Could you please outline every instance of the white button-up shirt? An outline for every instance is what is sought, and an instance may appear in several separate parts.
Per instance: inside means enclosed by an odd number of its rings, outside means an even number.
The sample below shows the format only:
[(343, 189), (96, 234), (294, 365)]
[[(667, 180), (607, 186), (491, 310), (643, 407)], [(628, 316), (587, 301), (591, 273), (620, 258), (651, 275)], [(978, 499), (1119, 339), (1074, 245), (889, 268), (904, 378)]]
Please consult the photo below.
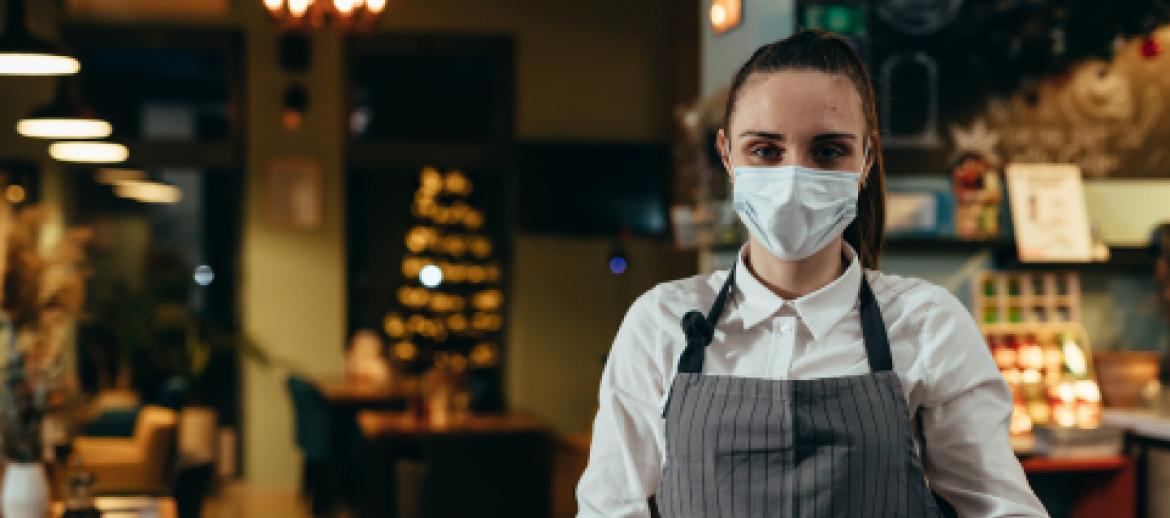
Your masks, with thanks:
[[(957, 299), (945, 289), (922, 280), (864, 270), (877, 299), (887, 329), (894, 365), (912, 414), (921, 412), (925, 447), (924, 468), (932, 489), (950, 502), (962, 518), (1048, 516), (1031, 490), (1009, 442), (1008, 425), (1012, 406), (1010, 393), (972, 317)], [(660, 284), (635, 301), (621, 325), (603, 373), (588, 465), (578, 487), (579, 517), (650, 517), (647, 498), (657, 490), (665, 451), (663, 409), (686, 342), (679, 322), (688, 310), (707, 311), (728, 275), (727, 271)], [(850, 249), (851, 260), (845, 272), (828, 286), (794, 300), (784, 300), (761, 283), (747, 268), (743, 251), (738, 261), (735, 288), (704, 357), (704, 373), (766, 379), (809, 379), (870, 373), (857, 304), (863, 269)]]

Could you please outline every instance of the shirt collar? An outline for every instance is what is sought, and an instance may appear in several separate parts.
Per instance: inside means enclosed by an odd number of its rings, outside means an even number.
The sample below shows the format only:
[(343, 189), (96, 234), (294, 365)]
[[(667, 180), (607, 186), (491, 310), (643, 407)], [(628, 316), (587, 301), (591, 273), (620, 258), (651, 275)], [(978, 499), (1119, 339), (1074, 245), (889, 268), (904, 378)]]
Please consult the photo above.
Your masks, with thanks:
[(785, 305), (791, 305), (817, 341), (822, 339), (832, 327), (852, 310), (857, 302), (863, 272), (857, 255), (847, 242), (844, 246), (850, 262), (844, 273), (822, 288), (791, 301), (787, 301), (776, 294), (763, 284), (747, 266), (748, 246), (741, 248), (737, 261), (736, 288), (743, 294), (742, 301), (738, 308), (745, 329), (756, 325), (775, 314)]

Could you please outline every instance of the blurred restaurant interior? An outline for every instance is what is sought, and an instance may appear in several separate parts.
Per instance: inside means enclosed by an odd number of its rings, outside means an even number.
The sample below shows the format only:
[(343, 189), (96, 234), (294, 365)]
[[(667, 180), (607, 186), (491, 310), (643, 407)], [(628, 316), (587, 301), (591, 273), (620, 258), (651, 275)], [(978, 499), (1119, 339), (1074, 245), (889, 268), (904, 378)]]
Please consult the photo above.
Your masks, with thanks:
[[(955, 293), (975, 318), (1015, 398), (1011, 436), (1033, 488), (1053, 516), (1170, 516), (1170, 352), (1170, 0), (971, 0), (644, 0), (621, 2), (549, 0), (0, 0), (0, 255), (1, 415), (0, 516), (99, 516), (248, 516), (569, 517), (578, 513), (574, 490), (586, 464), (602, 369), (620, 323), (635, 298), (660, 283), (729, 267), (747, 236), (730, 205), (727, 175), (713, 147), (733, 74), (756, 48), (806, 27), (844, 35), (864, 57), (877, 84), (889, 198), (882, 271), (929, 280)], [(1060, 214), (1055, 228), (1024, 220), (1048, 207)]]

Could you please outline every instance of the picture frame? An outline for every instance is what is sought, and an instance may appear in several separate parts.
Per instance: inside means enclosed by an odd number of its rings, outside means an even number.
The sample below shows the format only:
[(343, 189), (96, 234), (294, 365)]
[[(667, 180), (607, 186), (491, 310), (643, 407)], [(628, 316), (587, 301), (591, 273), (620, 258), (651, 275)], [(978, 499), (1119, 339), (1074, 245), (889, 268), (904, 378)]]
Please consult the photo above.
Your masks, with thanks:
[(266, 165), (264, 173), (265, 210), (267, 222), (275, 228), (307, 231), (320, 229), (323, 218), (323, 166), (319, 160), (299, 156), (271, 159)]

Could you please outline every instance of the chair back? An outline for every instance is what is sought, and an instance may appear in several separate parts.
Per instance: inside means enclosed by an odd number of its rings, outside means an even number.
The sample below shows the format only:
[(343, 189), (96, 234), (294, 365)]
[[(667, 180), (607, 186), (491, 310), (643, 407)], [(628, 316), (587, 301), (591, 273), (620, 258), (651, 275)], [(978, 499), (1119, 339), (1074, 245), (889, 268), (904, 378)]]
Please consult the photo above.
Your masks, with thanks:
[(308, 460), (315, 461), (328, 459), (329, 454), (329, 443), (328, 439), (329, 421), (329, 412), (324, 396), (316, 386), (310, 381), (301, 376), (293, 374), (287, 378), (287, 388), (291, 398), (294, 421), (294, 438), (297, 445)]
[(132, 439), (138, 446), (143, 456), (145, 473), (159, 481), (166, 480), (175, 443), (178, 417), (176, 412), (168, 408), (154, 405), (146, 405), (140, 411), (136, 422), (134, 435)]

